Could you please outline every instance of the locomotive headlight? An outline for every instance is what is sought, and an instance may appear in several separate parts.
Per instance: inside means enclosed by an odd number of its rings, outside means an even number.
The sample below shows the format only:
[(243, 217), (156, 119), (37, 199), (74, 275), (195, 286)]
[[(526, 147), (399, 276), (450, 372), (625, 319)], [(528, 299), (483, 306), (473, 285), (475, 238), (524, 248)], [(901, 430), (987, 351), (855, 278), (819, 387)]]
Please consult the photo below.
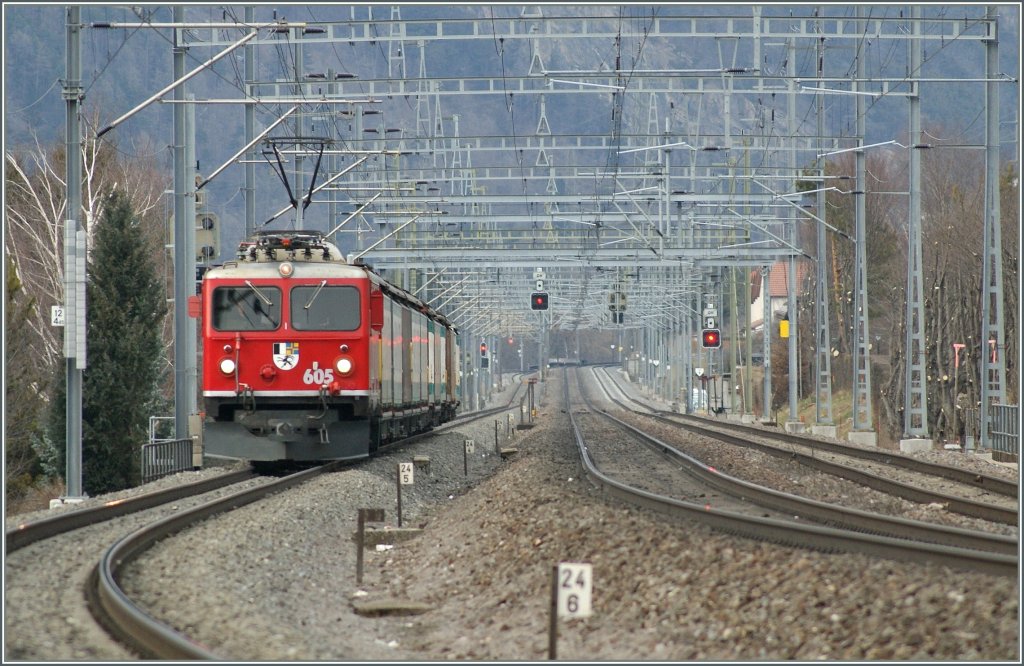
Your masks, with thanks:
[(294, 271), (294, 267), (292, 263), (288, 262), (284, 262), (279, 265), (278, 269), (281, 276), (286, 278), (291, 276)]
[(340, 375), (345, 376), (350, 374), (353, 369), (353, 364), (350, 358), (344, 357), (340, 357), (335, 360), (335, 367)]
[(233, 359), (225, 358), (220, 361), (219, 367), (222, 373), (229, 375), (234, 373), (236, 365)]

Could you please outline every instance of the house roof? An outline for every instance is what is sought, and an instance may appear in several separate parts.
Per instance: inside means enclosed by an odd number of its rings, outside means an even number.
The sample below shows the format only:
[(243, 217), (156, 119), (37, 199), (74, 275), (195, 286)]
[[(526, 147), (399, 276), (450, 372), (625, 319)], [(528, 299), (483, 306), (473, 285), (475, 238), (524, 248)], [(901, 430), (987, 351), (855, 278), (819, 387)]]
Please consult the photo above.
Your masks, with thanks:
[[(786, 298), (788, 294), (788, 263), (784, 261), (779, 261), (772, 264), (769, 276), (767, 293), (770, 298)], [(760, 269), (756, 269), (751, 272), (751, 303), (755, 302), (760, 297), (761, 291), (762, 277)], [(798, 285), (807, 278), (810, 268), (809, 262), (805, 260), (798, 260), (796, 264), (797, 280)]]

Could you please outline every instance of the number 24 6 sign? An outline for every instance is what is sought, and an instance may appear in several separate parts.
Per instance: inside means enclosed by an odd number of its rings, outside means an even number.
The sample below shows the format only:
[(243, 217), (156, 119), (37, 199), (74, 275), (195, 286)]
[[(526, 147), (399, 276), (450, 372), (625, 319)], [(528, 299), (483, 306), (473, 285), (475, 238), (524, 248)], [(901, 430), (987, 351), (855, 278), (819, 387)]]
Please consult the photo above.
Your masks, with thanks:
[(559, 563), (557, 573), (557, 617), (589, 617), (591, 612), (592, 565), (588, 563)]

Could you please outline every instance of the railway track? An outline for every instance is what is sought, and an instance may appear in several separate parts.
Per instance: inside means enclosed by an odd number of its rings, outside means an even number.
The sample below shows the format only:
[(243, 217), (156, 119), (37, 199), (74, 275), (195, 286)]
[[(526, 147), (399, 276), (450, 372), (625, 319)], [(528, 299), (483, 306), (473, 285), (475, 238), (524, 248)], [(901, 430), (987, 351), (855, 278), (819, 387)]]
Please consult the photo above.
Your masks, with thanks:
[(110, 501), (98, 506), (81, 508), (43, 519), (24, 523), (6, 531), (5, 553), (9, 554), (38, 541), (119, 517), (233, 485), (254, 477), (256, 473), (251, 467), (190, 484), (186, 484), (129, 498)]
[[(257, 476), (257, 471), (251, 467), (187, 484), (122, 499), (111, 500), (99, 505), (73, 509), (50, 517), (22, 523), (6, 531), (5, 538), (5, 553), (9, 554), (38, 541), (102, 522), (234, 485)], [(506, 405), (465, 414), (428, 432), (412, 436), (393, 444), (399, 446), (413, 442), (420, 438), (452, 429), (469, 422), (508, 410), (522, 389), (519, 383)]]
[[(632, 397), (610, 374), (602, 370), (606, 379), (612, 382), (625, 399), (642, 407), (644, 412), (631, 407), (622, 400), (609, 396), (611, 400), (625, 410), (734, 445), (752, 448), (777, 457), (796, 461), (810, 468), (831, 474), (913, 502), (942, 505), (946, 510), (970, 517), (1008, 525), (1017, 525), (1019, 521), (1017, 502), (1018, 485), (1005, 479), (883, 451), (863, 449), (790, 433), (777, 432), (757, 427), (658, 410)], [(944, 480), (945, 493), (920, 487), (923, 476)]]
[(160, 520), (122, 538), (107, 549), (94, 569), (87, 590), (87, 598), (94, 617), (121, 642), (130, 646), (141, 654), (163, 659), (195, 659), (216, 660), (221, 659), (209, 649), (150, 616), (124, 593), (120, 585), (121, 572), (159, 540), (171, 536), (193, 524), (267, 497), (341, 467), (344, 463), (332, 463), (298, 472), (261, 486), (241, 491)]
[[(590, 450), (598, 445), (585, 440), (565, 383), (565, 399), (585, 471), (590, 480), (613, 496), (679, 517), (698, 520), (715, 528), (744, 536), (801, 547), (866, 553), (895, 559), (938, 562), (953, 567), (1010, 576), (1017, 575), (1016, 539), (878, 515), (806, 499), (759, 486), (731, 477), (680, 452), (669, 445), (590, 405), (586, 409), (613, 422), (701, 480), (716, 492), (756, 502), (757, 506), (742, 512), (717, 508), (704, 501), (688, 501), (660, 492), (652, 492), (621, 481), (599, 469)], [(789, 517), (784, 519), (764, 515), (764, 506)], [(577, 373), (578, 384), (582, 387), (582, 375)], [(809, 519), (823, 524), (810, 526)]]
[[(336, 462), (307, 469), (273, 480), (261, 477), (251, 468), (209, 479), (123, 500), (112, 501), (100, 506), (79, 509), (41, 520), (23, 524), (7, 532), (7, 552), (11, 553), (31, 544), (85, 527), (148, 509), (179, 502), (256, 478), (266, 482), (198, 505), (186, 510), (179, 510), (123, 536), (105, 550), (91, 571), (85, 586), (86, 601), (93, 618), (121, 643), (144, 656), (165, 659), (221, 659), (208, 648), (150, 616), (121, 589), (120, 581), (126, 568), (154, 544), (183, 530), (196, 523), (281, 492), (318, 476), (352, 465), (347, 462)], [(507, 410), (513, 405), (522, 387), (518, 385), (507, 405), (471, 413), (432, 430), (394, 443), (388, 449), (398, 449), (416, 441)]]

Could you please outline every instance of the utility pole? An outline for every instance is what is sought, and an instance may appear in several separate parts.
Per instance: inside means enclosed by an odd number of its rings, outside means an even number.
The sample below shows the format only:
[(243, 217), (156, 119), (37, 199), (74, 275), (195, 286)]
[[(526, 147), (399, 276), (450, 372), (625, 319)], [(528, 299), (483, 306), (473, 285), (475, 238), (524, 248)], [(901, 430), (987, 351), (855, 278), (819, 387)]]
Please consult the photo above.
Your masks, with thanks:
[[(245, 176), (244, 193), (245, 215), (245, 238), (249, 238), (255, 230), (256, 223), (255, 218), (255, 164), (257, 157), (257, 148), (253, 145), (245, 154)], [(255, 82), (255, 47), (249, 42), (244, 48), (244, 55), (245, 95), (249, 96), (251, 92), (249, 88)], [(246, 145), (250, 144), (255, 136), (255, 105), (247, 104), (244, 108), (244, 124)], [(247, 25), (252, 25), (254, 21), (254, 6), (246, 5), (244, 9), (244, 19)]]
[[(295, 230), (301, 230), (305, 229), (304, 218), (305, 199), (303, 194), (304, 188), (304, 156), (302, 152), (306, 144), (301, 141), (304, 137), (303, 111), (299, 109), (295, 115), (295, 136), (298, 140), (296, 144), (296, 151), (294, 161), (294, 195), (297, 201), (296, 207)], [(302, 82), (304, 77), (302, 37), (304, 28), (296, 27), (292, 29), (295, 87), (295, 95), (300, 98), (303, 94)]]
[(66, 75), (62, 92), (66, 105), (66, 171), (67, 197), (64, 236), (64, 294), (65, 304), (64, 349), (66, 361), (66, 495), (60, 501), (80, 501), (84, 497), (82, 487), (82, 417), (83, 371), (86, 367), (86, 305), (85, 290), (87, 232), (78, 225), (82, 208), (82, 158), (80, 108), (84, 95), (81, 85), (81, 35), (80, 6), (69, 6), (66, 10)]
[[(194, 355), (195, 344), (189, 344), (189, 336), (195, 333), (194, 324), (187, 314), (187, 298), (194, 293), (195, 269), (194, 255), (188, 256), (189, 236), (194, 234), (195, 215), (189, 218), (189, 214), (188, 195), (194, 188), (194, 183), (189, 183), (186, 144), (188, 140), (187, 123), (187, 110), (184, 83), (174, 86), (173, 125), (174, 198), (174, 349), (175, 405), (175, 439), (189, 439), (190, 405), (195, 402), (195, 390), (189, 375), (189, 354)], [(187, 48), (184, 44), (184, 28), (174, 27), (173, 65), (175, 81), (181, 79), (185, 73), (185, 59)], [(173, 9), (174, 22), (180, 24), (184, 22), (184, 6), (176, 5)]]
[(762, 424), (769, 424), (774, 423), (771, 413), (772, 393), (772, 376), (771, 341), (773, 318), (771, 303), (770, 282), (771, 266), (767, 265), (761, 268), (762, 325), (763, 337), (762, 352), (763, 356), (762, 407), (762, 413), (761, 420)]
[[(803, 425), (799, 418), (798, 401), (798, 386), (799, 370), (797, 341), (798, 333), (796, 255), (791, 255), (788, 260), (787, 273), (787, 313), (789, 324), (788, 355), (788, 388), (789, 418), (785, 425), (787, 432), (803, 432)], [(788, 41), (790, 83), (788, 85), (788, 121), (790, 134), (795, 136), (796, 128), (796, 50), (794, 41), (791, 37)], [(793, 213), (790, 228), (790, 243), (793, 248), (798, 247), (797, 216)], [(796, 151), (790, 151), (789, 157), (791, 173), (796, 175)]]
[[(196, 191), (198, 165), (196, 153), (196, 128), (195, 121), (196, 107), (194, 95), (190, 93), (185, 98), (191, 102), (185, 105), (185, 182), (189, 192), (185, 199), (185, 215), (184, 222), (188, 230), (185, 236), (185, 272), (188, 280), (192, 280), (196, 274), (196, 237), (195, 230), (197, 217), (196, 212)], [(186, 390), (187, 394), (186, 413), (190, 416), (198, 414), (197, 395), (197, 362), (198, 357), (197, 320), (188, 316), (186, 297), (182, 311), (186, 329), (185, 344)], [(187, 292), (189, 297), (195, 294), (194, 287)]]
[[(739, 310), (744, 318), (743, 325), (744, 335), (743, 346), (744, 370), (742, 387), (743, 403), (743, 421), (753, 421), (752, 365), (751, 294), (751, 273), (745, 266), (741, 270), (742, 284), (742, 305)], [(750, 148), (752, 141), (744, 137), (743, 141), (744, 151), (744, 173), (747, 177), (744, 181), (744, 198), (749, 199), (750, 191)], [(749, 201), (745, 205), (745, 215), (750, 216)], [(750, 232), (748, 228), (744, 240), (750, 241)]]

